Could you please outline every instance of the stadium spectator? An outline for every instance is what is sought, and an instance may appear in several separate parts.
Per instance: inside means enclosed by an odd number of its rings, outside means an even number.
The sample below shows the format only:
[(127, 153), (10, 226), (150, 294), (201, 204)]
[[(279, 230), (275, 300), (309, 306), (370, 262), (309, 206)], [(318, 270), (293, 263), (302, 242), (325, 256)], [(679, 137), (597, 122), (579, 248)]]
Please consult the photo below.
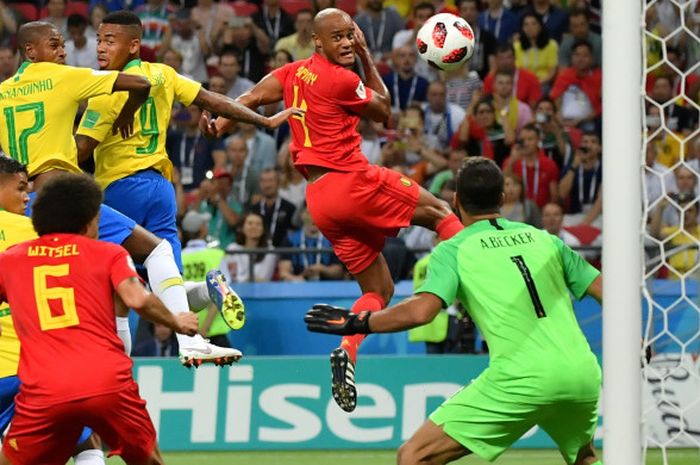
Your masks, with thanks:
[[(358, 125), (358, 131), (362, 138), (361, 147), (362, 154), (366, 157), (371, 164), (380, 164), (382, 155), (382, 145), (387, 142), (387, 134), (392, 134), (389, 130), (385, 131), (382, 123), (377, 123), (363, 117)], [(393, 135), (395, 141), (397, 135), (394, 130)]]
[[(593, 442), (597, 422), (601, 380), (600, 367), (572, 313), (571, 292), (579, 299), (588, 294), (600, 301), (602, 297), (602, 279), (599, 273), (560, 241), (552, 240), (547, 233), (525, 225), (501, 219), (498, 211), (502, 198), (503, 177), (494, 162), (482, 158), (470, 158), (460, 171), (456, 201), (466, 231), (438, 245), (431, 255), (425, 282), (413, 296), (387, 309), (356, 313), (337, 307), (317, 303), (305, 316), (307, 329), (321, 333), (349, 335), (401, 331), (430, 322), (447, 304), (459, 299), (478, 323), (491, 352), (490, 365), (482, 375), (444, 402), (397, 452), (398, 465), (425, 463), (442, 465), (475, 452), (486, 460), (494, 460), (525, 432), (537, 424), (553, 431), (566, 462), (578, 465), (597, 463)], [(531, 273), (526, 261), (538, 263), (535, 277), (540, 294), (534, 294)], [(552, 330), (539, 323), (544, 316), (557, 328)], [(551, 396), (542, 393), (554, 383), (557, 387)], [(532, 311), (512, 313), (509, 309), (526, 307)], [(524, 236), (532, 239), (523, 244), (512, 239)], [(558, 335), (555, 342), (550, 337), (551, 330)], [(493, 283), (503, 283), (495, 293)], [(540, 363), (541, 356), (550, 363)]]
[(503, 5), (503, 0), (487, 0), (488, 8), (480, 13), (478, 19), (477, 24), (480, 29), (490, 32), (495, 37), (499, 44), (505, 44), (511, 41), (511, 39), (518, 30), (518, 20), (517, 16)]
[[(224, 251), (218, 247), (209, 247), (207, 240), (209, 236), (208, 231), (209, 214), (202, 214), (195, 211), (189, 211), (182, 220), (183, 242), (184, 246), (182, 250), (183, 272), (183, 278), (187, 282), (204, 282), (207, 278), (207, 270), (215, 270), (220, 269), (224, 272), (225, 264), (223, 259), (225, 255)], [(217, 310), (208, 299), (201, 299), (200, 303), (193, 310), (198, 310), (199, 326), (199, 332), (203, 337), (208, 338), (210, 342), (220, 347), (232, 347), (227, 337), (231, 329)], [(188, 298), (191, 293), (188, 289)]]
[(566, 165), (570, 163), (573, 152), (573, 145), (571, 141), (571, 137), (559, 120), (555, 102), (549, 98), (546, 97), (539, 100), (535, 107), (535, 113), (534, 120), (541, 132), (542, 141), (541, 139), (542, 148), (547, 156), (556, 162), (560, 170)]
[(312, 0), (311, 5), (312, 3), (312, 11), (314, 15), (314, 16), (320, 11), (326, 8), (333, 8), (337, 5), (336, 4), (335, 0)]
[[(285, 65), (294, 61), (292, 56), (288, 50), (281, 49), (274, 52), (269, 61), (271, 70), (277, 69)], [(267, 133), (271, 135), (275, 141), (276, 146), (279, 150), (289, 138), (289, 131), (290, 131), (288, 122), (271, 131), (267, 129)], [(280, 111), (284, 110), (284, 103), (282, 101), (266, 105), (263, 112), (266, 116), (270, 116)]]
[(222, 51), (219, 57), (218, 71), (225, 81), (226, 91), (227, 96), (234, 99), (253, 87), (254, 83), (247, 78), (240, 75), (240, 67), (239, 56), (234, 49), (227, 49)]
[(17, 70), (18, 66), (18, 56), (12, 48), (4, 46), (0, 46), (0, 83), (13, 75), (14, 75)]
[(398, 12), (393, 8), (385, 8), (383, 4), (382, 0), (367, 0), (366, 6), (365, 10), (360, 13), (355, 17), (355, 21), (364, 34), (370, 51), (374, 58), (375, 62), (383, 61), (388, 58), (392, 50), (392, 44), (395, 34), (403, 29), (405, 24)]
[(514, 174), (509, 174), (504, 177), (504, 202), (501, 208), (501, 213), (503, 217), (513, 221), (523, 222), (536, 227), (541, 227), (542, 221), (539, 207), (531, 200), (526, 197), (522, 179)]
[(524, 8), (521, 12), (521, 19), (526, 15), (533, 14), (542, 19), (543, 26), (549, 37), (557, 42), (561, 42), (564, 33), (566, 32), (569, 25), (569, 14), (564, 10), (555, 6), (553, 0), (532, 0), (529, 6)]
[(429, 84), (426, 79), (416, 74), (415, 67), (417, 59), (414, 47), (406, 45), (394, 49), (391, 54), (391, 58), (393, 67), (393, 71), (385, 75), (383, 79), (391, 95), (392, 109), (393, 113), (399, 113), (407, 107), (411, 102), (425, 102), (427, 97), (427, 91)]
[(275, 51), (284, 50), (288, 51), (292, 57), (292, 61), (309, 58), (315, 52), (315, 46), (312, 39), (312, 28), (313, 16), (311, 11), (307, 9), (303, 9), (297, 12), (294, 22), (294, 33), (284, 36), (277, 41), (274, 48)]
[(176, 126), (169, 130), (166, 140), (166, 150), (173, 165), (180, 172), (180, 179), (186, 193), (198, 187), (208, 171), (213, 170), (215, 157), (221, 161), (226, 157), (222, 141), (203, 137), (199, 129), (198, 125), (202, 112), (199, 107), (192, 105), (177, 112), (173, 117)]
[(236, 237), (235, 230), (240, 218), (243, 208), (241, 204), (233, 194), (233, 179), (231, 173), (223, 169), (217, 169), (213, 174), (213, 182), (209, 183), (207, 179), (200, 184), (200, 195), (203, 201), (200, 207), (200, 212), (207, 212), (211, 215), (210, 228), (210, 234), (218, 240), (220, 248), (224, 248), (229, 244), (234, 241)]
[(46, 3), (46, 16), (41, 19), (52, 24), (58, 29), (58, 30), (64, 38), (68, 37), (67, 18), (65, 15), (66, 0), (48, 0)]
[[(228, 273), (231, 282), (265, 282), (271, 280), (275, 272), (278, 259), (277, 255), (273, 253), (260, 253), (256, 254), (238, 253), (230, 253), (251, 248), (268, 248), (268, 235), (261, 215), (251, 211), (244, 215), (236, 234), (236, 242), (230, 244), (226, 249), (228, 253), (224, 259)], [(253, 276), (251, 277), (250, 271), (251, 259), (253, 260)]]
[(225, 78), (220, 74), (214, 74), (209, 78), (208, 87), (210, 91), (222, 94), (226, 94), (228, 89), (227, 87)]
[[(88, 36), (96, 39), (97, 31), (104, 18), (109, 12), (103, 3), (99, 2), (94, 5), (91, 3), (89, 11), (89, 23), (87, 31)], [(122, 9), (121, 7), (116, 10)], [(141, 3), (146, 0), (142, 0)]]
[(257, 202), (251, 203), (248, 210), (258, 213), (264, 220), (265, 229), (270, 242), (269, 245), (276, 247), (280, 246), (284, 241), (290, 230), (294, 229), (293, 220), (296, 208), (292, 203), (284, 199), (279, 195), (280, 179), (279, 172), (273, 168), (267, 168), (260, 175), (260, 193), (262, 198)]
[[(699, 185), (697, 172), (693, 171), (688, 165), (684, 164), (677, 167), (672, 173), (666, 172), (662, 179), (668, 199), (678, 202), (678, 198), (690, 196), (694, 198), (698, 196)], [(679, 210), (667, 202), (663, 209), (660, 203), (657, 209), (662, 209), (661, 228), (681, 224)]]
[(533, 116), (531, 108), (529, 105), (515, 97), (513, 91), (513, 74), (507, 71), (499, 71), (495, 73), (493, 92), (492, 96), (496, 119), (503, 127), (513, 128), (517, 133), (526, 125), (533, 121)]
[(169, 4), (168, 0), (146, 0), (146, 3), (138, 7), (134, 10), (141, 20), (143, 28), (143, 35), (141, 42), (144, 49), (149, 50), (158, 56), (162, 56), (161, 44), (169, 44), (172, 36), (172, 29), (170, 23), (170, 17), (176, 13), (176, 9)]
[(87, 18), (79, 14), (72, 14), (67, 19), (67, 28), (70, 39), (65, 41), (65, 48), (66, 56), (65, 61), (66, 65), (85, 67), (96, 69), (100, 68), (97, 62), (97, 43), (95, 37), (88, 37), (86, 33), (88, 22)]
[(540, 207), (551, 201), (556, 201), (558, 197), (559, 170), (555, 162), (548, 158), (539, 147), (540, 136), (538, 127), (533, 124), (528, 124), (520, 131), (518, 140), (514, 146), (510, 157), (503, 162), (504, 172), (506, 176), (514, 174), (522, 179), (526, 197), (534, 202)]
[(557, 71), (558, 61), (558, 47), (557, 42), (549, 37), (542, 20), (537, 14), (527, 13), (522, 16), (520, 26), (519, 39), (514, 42), (514, 47), (517, 67), (526, 69), (534, 73), (537, 77), (544, 94), (546, 94)]
[(286, 37), (294, 33), (295, 25), (295, 21), (284, 9), (280, 8), (280, 0), (262, 0), (262, 7), (252, 17), (253, 21), (258, 28), (265, 32), (270, 41), (270, 49), (274, 49), (276, 42), (281, 38)]
[(179, 352), (179, 346), (174, 332), (166, 326), (161, 324), (151, 324), (152, 334), (150, 338), (136, 342), (131, 353), (131, 357), (177, 357)]
[(396, 140), (385, 144), (382, 148), (382, 165), (400, 172), (420, 185), (424, 184), (428, 178), (440, 170), (446, 167), (446, 160), (437, 150), (441, 145), (435, 134), (425, 132), (424, 127), (423, 113), (417, 104), (407, 107), (399, 121)]
[(170, 47), (165, 50), (163, 54), (162, 63), (167, 65), (173, 68), (177, 73), (189, 78), (191, 79), (193, 77), (182, 71), (183, 61), (183, 57), (181, 53), (173, 47)]
[(571, 66), (560, 70), (555, 80), (550, 93), (550, 97), (555, 100), (559, 109), (561, 121), (567, 127), (577, 127), (584, 130), (596, 130), (596, 119), (600, 117), (602, 109), (601, 89), (602, 81), (601, 69), (593, 67), (593, 52), (591, 44), (584, 40), (579, 40), (572, 47), (572, 53)]
[(233, 190), (231, 195), (242, 205), (248, 204), (255, 195), (259, 193), (259, 181), (261, 171), (254, 166), (245, 140), (238, 136), (232, 136), (225, 140), (225, 148), (226, 158), (224, 163), (215, 161), (216, 166), (224, 165), (227, 172), (231, 174), (233, 181)]
[(444, 71), (443, 77), (446, 87), (446, 98), (448, 103), (454, 104), (462, 108), (467, 108), (473, 99), (475, 92), (479, 97), (483, 84), (478, 73), (470, 69), (468, 61), (462, 66), (453, 70)]
[[(671, 207), (677, 210), (679, 217), (679, 222), (673, 225), (663, 226), (661, 221), (662, 211), (670, 205), (668, 197), (662, 197), (658, 207), (653, 213), (649, 227), (650, 234), (658, 239), (663, 240), (666, 248), (666, 262), (670, 272), (669, 277), (673, 279), (681, 279), (684, 274), (689, 272), (695, 268), (698, 262), (698, 250), (695, 246), (700, 240), (700, 226), (698, 222), (698, 204), (696, 196), (692, 194), (682, 193), (673, 198), (678, 207)], [(681, 250), (673, 250), (684, 246), (691, 246)]]
[[(568, 246), (573, 248), (580, 247), (583, 245), (580, 239), (575, 235), (569, 231), (563, 226), (564, 218), (563, 207), (558, 203), (551, 203), (545, 205), (542, 210), (542, 228), (551, 234), (559, 238)], [(595, 251), (588, 251), (579, 253), (588, 260), (596, 260), (601, 254)], [(602, 245), (602, 239), (600, 235), (589, 245)]]
[[(646, 90), (648, 94), (652, 93), (656, 76), (665, 76), (672, 80), (673, 86), (673, 94), (680, 97), (675, 102), (680, 105), (688, 105), (688, 100), (700, 102), (698, 91), (700, 88), (700, 76), (695, 72), (689, 72), (682, 78), (676, 71), (676, 69), (683, 73), (687, 72), (687, 61), (686, 54), (679, 49), (669, 45), (665, 47), (666, 55), (666, 59), (661, 66), (646, 75)], [(680, 86), (685, 83), (685, 98)], [(694, 62), (700, 61), (700, 56), (696, 56)], [(698, 44), (694, 40), (688, 42)], [(700, 20), (700, 15), (697, 16)]]
[(271, 44), (270, 39), (265, 32), (249, 17), (244, 18), (240, 17), (233, 17), (228, 20), (227, 26), (224, 30), (219, 45), (219, 50), (225, 50), (230, 49), (236, 54), (240, 61), (240, 67), (238, 71), (240, 76), (248, 79), (253, 82), (257, 82), (264, 76), (266, 69), (267, 55), (271, 48)]
[(236, 15), (233, 9), (226, 1), (210, 0), (197, 0), (197, 4), (191, 9), (191, 17), (195, 22), (203, 31), (208, 44), (210, 47), (217, 43), (225, 25), (229, 19)]
[(399, 30), (395, 33), (392, 40), (392, 49), (394, 50), (400, 47), (408, 46), (415, 50), (415, 43), (418, 31), (428, 19), (434, 15), (436, 11), (435, 7), (431, 2), (417, 2), (413, 7), (412, 14), (409, 24), (413, 27)]
[(429, 191), (435, 195), (439, 196), (445, 184), (449, 181), (455, 179), (458, 171), (462, 164), (463, 160), (467, 157), (467, 153), (465, 150), (457, 149), (451, 149), (447, 156), (447, 164), (446, 168), (439, 172), (434, 176), (430, 185)]
[(302, 226), (299, 230), (290, 232), (282, 246), (300, 248), (302, 252), (282, 256), (278, 264), (278, 276), (281, 281), (303, 281), (336, 280), (342, 279), (344, 275), (343, 266), (333, 253), (319, 252), (318, 249), (331, 248), (331, 244), (322, 234), (304, 207), (301, 213)]
[(479, 13), (479, 0), (459, 0), (457, 4), (459, 11), (459, 15), (469, 23), (474, 33), (474, 51), (469, 63), (471, 69), (479, 73), (480, 79), (485, 79), (490, 70), (495, 69), (495, 56), (498, 45), (496, 38), (490, 32), (479, 27), (478, 19)]
[(665, 194), (664, 182), (666, 173), (668, 172), (668, 168), (661, 164), (656, 159), (656, 145), (649, 143), (646, 145), (645, 158), (644, 182), (646, 197), (645, 202), (650, 205), (654, 204), (654, 202)]
[(510, 153), (510, 149), (516, 138), (515, 128), (510, 126), (508, 119), (503, 119), (503, 124), (499, 123), (496, 117), (494, 105), (492, 99), (487, 97), (478, 100), (474, 98), (468, 110), (468, 115), (460, 126), (451, 143), (451, 147), (464, 149), (469, 155), (479, 155), (494, 160), (500, 166)]
[(601, 226), (601, 216), (602, 198), (601, 194), (602, 182), (602, 165), (600, 157), (600, 141), (595, 133), (586, 133), (583, 138), (581, 146), (576, 149), (571, 164), (564, 168), (563, 174), (559, 183), (559, 197), (567, 207), (564, 224), (570, 226), (581, 224)]
[(424, 114), (424, 133), (436, 137), (439, 144), (438, 147), (448, 147), (453, 134), (456, 132), (466, 115), (465, 110), (456, 105), (447, 102), (446, 91), (447, 91), (445, 83), (441, 81), (435, 81), (430, 83), (427, 93), (427, 103), (423, 104)]
[(279, 161), (281, 168), (279, 196), (288, 201), (294, 205), (298, 214), (302, 211), (305, 204), (305, 194), (307, 181), (299, 171), (295, 169), (291, 160), (289, 152), (289, 141), (287, 141), (280, 150)]
[(252, 159), (251, 164), (260, 171), (269, 168), (274, 168), (277, 163), (277, 152), (275, 139), (271, 136), (254, 125), (246, 123), (237, 123), (238, 131), (234, 134), (246, 140), (247, 146)]
[(173, 34), (169, 46), (176, 50), (181, 54), (183, 59), (182, 68), (182, 73), (190, 77), (196, 81), (204, 83), (208, 80), (205, 58), (210, 54), (210, 46), (204, 29), (192, 18), (189, 10), (180, 10), (176, 18), (172, 20)]
[(505, 72), (513, 75), (515, 97), (519, 100), (527, 103), (532, 106), (541, 98), (542, 94), (541, 88), (537, 76), (529, 70), (522, 68), (516, 66), (515, 51), (512, 44), (505, 44), (498, 47), (494, 61), (495, 65), (486, 76), (484, 82), (484, 92), (489, 95), (493, 93), (493, 86), (496, 72)]
[(593, 51), (593, 67), (600, 67), (602, 63), (602, 41), (600, 35), (591, 31), (587, 11), (582, 9), (575, 9), (570, 12), (569, 17), (569, 28), (568, 33), (564, 35), (559, 47), (559, 66), (563, 67), (567, 67), (571, 65), (572, 47), (577, 40), (586, 40), (592, 45)]
[[(697, 128), (698, 120), (698, 111), (693, 107), (684, 107), (674, 102), (663, 107), (665, 128), (675, 133), (686, 136), (692, 132)], [(655, 78), (651, 94), (652, 99), (660, 105), (664, 105), (673, 100), (678, 96), (674, 94), (673, 86), (673, 82), (669, 77), (661, 75)]]

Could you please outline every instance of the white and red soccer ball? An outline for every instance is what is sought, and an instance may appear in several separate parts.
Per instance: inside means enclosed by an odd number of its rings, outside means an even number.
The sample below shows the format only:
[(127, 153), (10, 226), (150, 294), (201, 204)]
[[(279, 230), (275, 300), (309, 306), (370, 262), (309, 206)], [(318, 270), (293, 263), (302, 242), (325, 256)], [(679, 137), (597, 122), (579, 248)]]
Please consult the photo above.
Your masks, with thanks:
[(416, 40), (418, 53), (429, 65), (442, 70), (452, 70), (460, 67), (472, 56), (475, 44), (474, 34), (469, 24), (462, 18), (450, 13), (440, 13), (429, 18), (419, 31)]

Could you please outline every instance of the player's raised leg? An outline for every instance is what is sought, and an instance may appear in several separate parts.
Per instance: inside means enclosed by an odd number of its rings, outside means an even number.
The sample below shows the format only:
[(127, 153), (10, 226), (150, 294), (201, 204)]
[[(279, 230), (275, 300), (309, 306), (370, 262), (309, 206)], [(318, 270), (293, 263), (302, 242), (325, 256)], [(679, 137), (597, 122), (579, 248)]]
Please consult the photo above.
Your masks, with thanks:
[(445, 433), (442, 428), (428, 419), (414, 434), (410, 439), (399, 448), (397, 456), (397, 465), (417, 465), (422, 464), (441, 465), (458, 459), (466, 455), (471, 454), (471, 451)]

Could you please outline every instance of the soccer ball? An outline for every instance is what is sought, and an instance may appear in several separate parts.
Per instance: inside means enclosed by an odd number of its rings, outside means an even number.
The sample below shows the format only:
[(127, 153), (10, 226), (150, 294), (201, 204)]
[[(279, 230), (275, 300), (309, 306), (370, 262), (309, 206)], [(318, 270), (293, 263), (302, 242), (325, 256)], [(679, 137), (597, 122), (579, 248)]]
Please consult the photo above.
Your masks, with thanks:
[(418, 32), (416, 42), (419, 55), (431, 66), (441, 70), (452, 70), (460, 67), (472, 56), (475, 44), (473, 31), (468, 23), (462, 18), (450, 13), (439, 13), (428, 19)]

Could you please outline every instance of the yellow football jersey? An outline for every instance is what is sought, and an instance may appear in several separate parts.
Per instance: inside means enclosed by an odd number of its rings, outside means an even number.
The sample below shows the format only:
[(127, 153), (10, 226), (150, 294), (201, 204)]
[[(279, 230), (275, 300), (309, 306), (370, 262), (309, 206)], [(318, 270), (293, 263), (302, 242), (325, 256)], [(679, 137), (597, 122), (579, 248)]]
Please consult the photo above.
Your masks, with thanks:
[[(1, 330), (0, 339), (0, 378), (16, 375), (19, 361), (20, 344), (15, 331), (8, 304), (0, 301), (0, 326)], [(24, 216), (15, 214), (0, 210), (0, 253), (11, 246), (21, 242), (34, 239), (37, 237), (30, 219)]]
[(74, 120), (80, 101), (99, 95), (111, 93), (118, 73), (92, 70), (45, 62), (37, 63), (24, 62), (15, 75), (0, 83), (0, 143), (3, 149), (15, 159), (28, 165), (29, 177), (54, 169), (59, 169), (74, 172), (80, 172), (77, 162), (77, 151), (73, 135)]
[(127, 139), (123, 139), (118, 135), (112, 135), (111, 128), (127, 97), (124, 92), (90, 99), (76, 134), (89, 136), (99, 142), (94, 154), (95, 164), (95, 179), (103, 189), (113, 182), (142, 170), (155, 169), (164, 175), (168, 180), (172, 180), (172, 165), (166, 152), (165, 143), (174, 100), (190, 106), (201, 89), (201, 84), (179, 75), (174, 69), (166, 65), (133, 60), (124, 67), (124, 72), (145, 76), (151, 83), (150, 95), (139, 111), (138, 116), (135, 120), (134, 135)]

